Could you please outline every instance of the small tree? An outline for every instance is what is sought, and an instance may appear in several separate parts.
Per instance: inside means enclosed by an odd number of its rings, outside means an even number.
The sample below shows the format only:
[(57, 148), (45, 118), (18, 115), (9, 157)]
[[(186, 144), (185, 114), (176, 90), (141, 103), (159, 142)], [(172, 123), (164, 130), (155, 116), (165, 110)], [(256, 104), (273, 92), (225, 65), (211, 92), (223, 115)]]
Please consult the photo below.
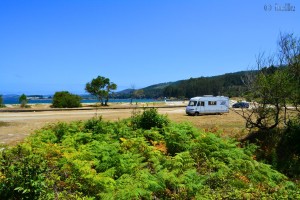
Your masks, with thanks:
[(25, 108), (28, 102), (27, 96), (24, 94), (22, 94), (19, 98), (19, 102), (21, 107), (24, 108)]
[(246, 127), (250, 129), (255, 128), (262, 130), (269, 130), (274, 128), (278, 126), (281, 122), (285, 122), (285, 115), (281, 115), (281, 112), (287, 109), (288, 98), (291, 91), (290, 83), (289, 78), (289, 74), (283, 69), (278, 69), (274, 72), (270, 73), (264, 73), (264, 69), (268, 69), (266, 67), (258, 72), (252, 83), (247, 95), (247, 99), (250, 99), (255, 101), (252, 106), (252, 109), (242, 112), (242, 116), (246, 119)]
[[(92, 95), (97, 97), (98, 101), (101, 102), (101, 105), (107, 105), (107, 103), (109, 99), (109, 95), (111, 91), (111, 90), (115, 90), (117, 87), (118, 86), (114, 83), (112, 81), (111, 83), (109, 78), (101, 77), (103, 76), (98, 76), (97, 78), (93, 79), (92, 80), (92, 81), (87, 83), (85, 89), (86, 91)], [(105, 98), (105, 102), (104, 104), (104, 100)]]
[(288, 70), (290, 77), (292, 90), (290, 94), (289, 95), (289, 99), (292, 104), (299, 113), (300, 111), (300, 107), (299, 109), (300, 101), (300, 38), (295, 36), (293, 35), (295, 34), (280, 34), (280, 37), (278, 42), (279, 50), (278, 56), (280, 65), (288, 66)]
[(6, 107), (5, 106), (3, 102), (3, 98), (1, 94), (0, 96), (0, 108)]
[(112, 90), (116, 90), (117, 89), (117, 85), (115, 83), (111, 82), (109, 82), (109, 83), (106, 87), (106, 97), (105, 104), (107, 107), (107, 103), (109, 100), (109, 95), (110, 95)]
[[(282, 125), (288, 126), (288, 122), (292, 116), (288, 116), (287, 112), (289, 108), (288, 105), (293, 105), (299, 114), (300, 94), (300, 80), (299, 76), (300, 72), (300, 39), (295, 37), (291, 34), (287, 34), (285, 35), (281, 34), (278, 44), (279, 52), (269, 57), (265, 57), (264, 54), (260, 54), (257, 58), (257, 70), (245, 77), (244, 81), (247, 87), (247, 99), (250, 99), (254, 101), (252, 108), (246, 111), (244, 109), (241, 115), (246, 121), (246, 127), (250, 129), (255, 128), (270, 133), (270, 130), (279, 127), (280, 123)], [(252, 132), (252, 134), (248, 135), (245, 140), (258, 138), (258, 132)]]
[(81, 105), (80, 100), (81, 102), (81, 97), (77, 95), (72, 94), (67, 91), (62, 91), (60, 92), (56, 92), (53, 97), (52, 106), (52, 107), (57, 108), (71, 108), (80, 107)]

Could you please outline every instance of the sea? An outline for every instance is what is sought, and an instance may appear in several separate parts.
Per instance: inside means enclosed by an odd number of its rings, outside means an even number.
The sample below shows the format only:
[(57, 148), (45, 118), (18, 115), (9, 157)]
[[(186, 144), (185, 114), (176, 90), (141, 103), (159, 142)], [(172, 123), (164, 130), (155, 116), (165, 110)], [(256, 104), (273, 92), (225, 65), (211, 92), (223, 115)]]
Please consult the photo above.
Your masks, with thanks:
[[(143, 103), (152, 102), (162, 102), (162, 100), (150, 99), (109, 99), (109, 102), (107, 103), (129, 103), (131, 102), (136, 103), (136, 102), (140, 103), (145, 102)], [(44, 99), (30, 99), (28, 100), (28, 104), (52, 104), (52, 99), (50, 98), (46, 98)], [(17, 96), (9, 97), (5, 97), (4, 95), (3, 100), (3, 104), (19, 104), (19, 97)], [(97, 99), (83, 99), (82, 98), (81, 103), (94, 103), (98, 102)]]

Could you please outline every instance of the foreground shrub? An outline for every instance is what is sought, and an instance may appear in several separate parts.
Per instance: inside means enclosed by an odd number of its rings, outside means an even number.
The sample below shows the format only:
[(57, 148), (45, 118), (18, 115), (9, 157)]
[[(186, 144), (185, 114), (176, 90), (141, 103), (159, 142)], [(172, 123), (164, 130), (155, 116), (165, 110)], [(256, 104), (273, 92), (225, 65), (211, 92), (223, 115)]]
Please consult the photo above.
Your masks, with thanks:
[(262, 162), (270, 164), (274, 168), (278, 170), (286, 175), (291, 178), (296, 179), (300, 178), (300, 124), (300, 120), (299, 116), (293, 119), (289, 120), (286, 126), (281, 128), (270, 130), (261, 130), (251, 133), (256, 135), (255, 140), (250, 140), (249, 142), (258, 146), (258, 147), (255, 153), (256, 154), (256, 158)]
[(277, 157), (277, 168), (288, 176), (298, 178), (300, 177), (300, 123), (300, 119), (298, 115), (298, 119), (292, 120), (290, 120), (288, 126), (284, 129), (277, 147), (276, 149)]
[(166, 125), (168, 125), (169, 121), (167, 117), (163, 115), (158, 114), (157, 109), (153, 108), (149, 108), (151, 109), (145, 109), (143, 113), (142, 114), (138, 113), (134, 113), (132, 120), (133, 123), (137, 128), (148, 129), (148, 130), (152, 128), (153, 127), (161, 128), (165, 126)]
[(223, 139), (213, 134), (201, 132), (187, 123), (179, 124), (172, 123), (164, 124), (163, 128), (153, 127), (137, 128), (131, 119), (115, 122), (105, 122), (100, 118), (95, 118), (85, 122), (81, 121), (68, 124), (64, 123), (50, 125), (38, 131), (24, 142), (14, 147), (7, 147), (0, 152), (0, 199), (154, 199), (295, 199), (300, 198), (300, 190), (294, 183), (289, 181), (284, 175), (274, 170), (268, 165), (256, 161), (253, 156), (255, 148), (251, 145), (247, 148), (237, 148), (238, 143), (232, 140)]
[(53, 97), (52, 107), (57, 108), (72, 108), (79, 107), (81, 106), (80, 101), (81, 101), (81, 97), (77, 95), (72, 94), (67, 91), (64, 91), (60, 92), (56, 92)]

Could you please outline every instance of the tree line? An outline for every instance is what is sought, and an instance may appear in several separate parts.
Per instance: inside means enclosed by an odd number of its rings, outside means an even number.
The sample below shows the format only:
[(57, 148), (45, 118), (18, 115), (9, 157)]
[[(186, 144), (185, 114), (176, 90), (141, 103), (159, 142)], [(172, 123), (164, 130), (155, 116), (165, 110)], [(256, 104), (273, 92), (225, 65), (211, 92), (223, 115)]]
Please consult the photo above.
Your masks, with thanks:
[(216, 96), (221, 95), (232, 97), (233, 96), (242, 96), (245, 90), (245, 87), (242, 81), (242, 77), (247, 73), (245, 72), (240, 72), (236, 73), (233, 73), (210, 77), (190, 78), (190, 79), (182, 81), (174, 85), (170, 85), (163, 89), (163, 95), (167, 97), (182, 97), (189, 98), (197, 96), (207, 95), (207, 94)]
[[(240, 97), (244, 95), (246, 90), (246, 86), (243, 82), (243, 78), (247, 75), (248, 71), (239, 71), (241, 72), (229, 73), (222, 75), (207, 77), (191, 78), (187, 80), (182, 80), (174, 82), (163, 83), (157, 84), (140, 89), (143, 91), (143, 98), (153, 98), (155, 99), (167, 97), (168, 98), (178, 98), (182, 99), (185, 98), (189, 98), (197, 96), (208, 95), (222, 95), (232, 97)], [(131, 92), (117, 93), (114, 96), (117, 98), (129, 98), (133, 95), (134, 91)]]

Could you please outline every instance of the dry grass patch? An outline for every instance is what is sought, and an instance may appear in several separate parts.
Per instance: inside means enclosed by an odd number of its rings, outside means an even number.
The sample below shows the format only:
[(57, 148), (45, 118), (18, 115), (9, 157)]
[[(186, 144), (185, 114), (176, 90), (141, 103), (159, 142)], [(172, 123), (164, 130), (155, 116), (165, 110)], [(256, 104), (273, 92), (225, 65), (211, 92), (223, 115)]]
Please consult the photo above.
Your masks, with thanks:
[[(135, 106), (131, 109), (108, 109), (88, 110), (57, 111), (35, 112), (18, 112), (12, 113), (10, 112), (0, 113), (0, 142), (7, 144), (14, 144), (22, 140), (35, 130), (39, 129), (49, 123), (64, 122), (68, 122), (80, 120), (86, 120), (96, 116), (102, 116), (103, 120), (114, 121), (120, 120), (131, 117), (134, 111), (143, 111), (143, 109), (134, 110)], [(247, 133), (244, 128), (246, 123), (242, 117), (232, 111), (222, 115), (207, 115), (194, 117), (185, 115), (185, 107), (173, 107), (169, 108), (158, 108), (158, 112), (161, 114), (167, 114), (170, 120), (177, 122), (188, 122), (200, 129), (219, 134), (224, 137), (228, 137), (239, 138), (246, 135)], [(120, 104), (116, 106), (125, 106)]]
[(0, 127), (4, 126), (8, 126), (11, 125), (7, 122), (0, 121)]
[(192, 124), (198, 128), (203, 130), (207, 132), (217, 133), (221, 135), (223, 137), (228, 137), (239, 138), (248, 134), (248, 132), (245, 128), (245, 120), (240, 116), (234, 112), (230, 111), (231, 112), (220, 115), (210, 115), (194, 116), (190, 116), (186, 115), (183, 113), (176, 113), (168, 114), (168, 116), (172, 121), (179, 122), (188, 122)]

